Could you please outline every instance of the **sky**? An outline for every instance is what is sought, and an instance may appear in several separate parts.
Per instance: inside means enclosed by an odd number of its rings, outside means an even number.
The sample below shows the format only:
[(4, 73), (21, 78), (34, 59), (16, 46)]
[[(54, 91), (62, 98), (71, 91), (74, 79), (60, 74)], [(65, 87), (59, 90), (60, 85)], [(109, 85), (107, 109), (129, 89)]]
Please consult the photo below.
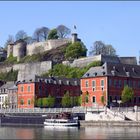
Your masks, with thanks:
[(73, 1), (18, 1), (0, 1), (0, 46), (3, 47), (9, 35), (15, 35), (20, 30), (24, 30), (28, 35), (32, 36), (35, 29), (44, 26), (48, 27), (51, 29), (56, 27), (61, 24), (62, 24), (69, 28), (73, 31), (73, 26), (76, 25), (77, 29), (78, 37), (83, 41), (89, 51), (95, 41), (102, 41), (106, 44), (110, 44), (117, 50), (117, 55), (122, 56), (136, 56), (138, 59), (140, 48), (140, 2), (138, 1), (132, 2), (134, 1)]

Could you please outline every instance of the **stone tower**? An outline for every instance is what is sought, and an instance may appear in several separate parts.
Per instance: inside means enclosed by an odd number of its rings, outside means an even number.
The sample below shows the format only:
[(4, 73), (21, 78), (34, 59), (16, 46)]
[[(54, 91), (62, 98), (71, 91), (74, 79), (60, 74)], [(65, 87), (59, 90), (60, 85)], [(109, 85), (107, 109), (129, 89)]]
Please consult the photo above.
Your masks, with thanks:
[(78, 37), (77, 33), (72, 33), (72, 43), (76, 42), (77, 40), (77, 35)]
[(16, 41), (14, 46), (13, 49), (13, 56), (16, 57), (17, 57), (17, 61), (20, 61), (21, 58), (25, 56), (26, 56), (26, 47), (27, 43), (26, 42), (22, 40), (17, 40), (19, 41)]
[(13, 49), (14, 43), (10, 43), (9, 45), (8, 43), (7, 52), (7, 59), (10, 55), (11, 53), (13, 56)]

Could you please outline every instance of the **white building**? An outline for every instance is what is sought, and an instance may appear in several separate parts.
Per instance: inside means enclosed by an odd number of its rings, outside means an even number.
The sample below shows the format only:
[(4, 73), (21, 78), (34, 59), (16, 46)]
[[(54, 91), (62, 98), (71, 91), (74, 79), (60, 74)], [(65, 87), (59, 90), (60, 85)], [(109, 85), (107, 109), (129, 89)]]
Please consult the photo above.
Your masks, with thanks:
[(9, 107), (9, 103), (8, 94), (8, 89), (13, 86), (14, 86), (14, 82), (8, 82), (6, 83), (0, 87), (0, 109)]

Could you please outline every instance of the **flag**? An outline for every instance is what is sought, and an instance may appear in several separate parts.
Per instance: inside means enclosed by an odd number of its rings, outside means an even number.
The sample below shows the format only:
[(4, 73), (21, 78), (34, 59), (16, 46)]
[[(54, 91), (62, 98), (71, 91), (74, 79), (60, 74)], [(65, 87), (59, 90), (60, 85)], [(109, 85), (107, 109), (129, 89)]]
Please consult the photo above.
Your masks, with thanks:
[(74, 25), (74, 29), (76, 29), (76, 25)]

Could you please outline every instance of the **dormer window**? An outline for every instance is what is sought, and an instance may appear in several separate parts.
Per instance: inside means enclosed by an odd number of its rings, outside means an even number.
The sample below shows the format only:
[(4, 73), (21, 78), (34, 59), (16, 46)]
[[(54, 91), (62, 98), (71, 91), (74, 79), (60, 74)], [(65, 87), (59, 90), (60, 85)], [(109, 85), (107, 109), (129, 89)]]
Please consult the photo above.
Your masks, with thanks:
[(54, 80), (54, 84), (56, 84), (56, 80)]
[(77, 81), (74, 81), (74, 84), (77, 85)]
[(114, 77), (115, 75), (116, 74), (114, 70), (111, 71), (111, 72)]
[(70, 81), (67, 81), (67, 85), (70, 85)]
[(62, 80), (59, 80), (59, 84), (61, 85), (62, 84)]
[(87, 72), (86, 77), (89, 77), (89, 73), (88, 74)]
[(129, 78), (130, 76), (130, 72), (126, 72), (126, 74)]
[(104, 70), (103, 72), (102, 72), (104, 76), (105, 74)]
[(113, 70), (116, 70), (116, 68), (117, 67), (113, 66)]

